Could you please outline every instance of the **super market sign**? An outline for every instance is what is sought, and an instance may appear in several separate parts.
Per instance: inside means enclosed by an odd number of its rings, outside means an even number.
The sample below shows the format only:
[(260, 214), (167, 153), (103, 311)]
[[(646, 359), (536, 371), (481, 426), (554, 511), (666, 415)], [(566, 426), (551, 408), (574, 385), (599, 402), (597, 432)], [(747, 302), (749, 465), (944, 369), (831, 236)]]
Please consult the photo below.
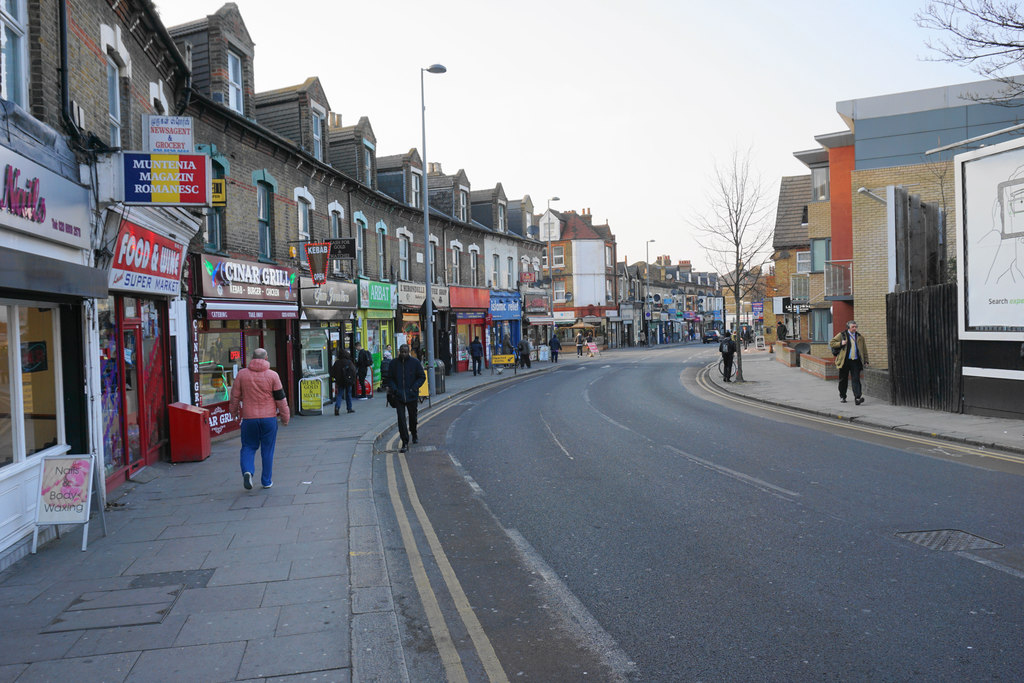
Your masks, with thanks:
[(124, 204), (171, 206), (209, 206), (211, 202), (211, 170), (209, 157), (205, 155), (187, 154), (154, 154), (134, 152), (124, 152), (122, 157)]

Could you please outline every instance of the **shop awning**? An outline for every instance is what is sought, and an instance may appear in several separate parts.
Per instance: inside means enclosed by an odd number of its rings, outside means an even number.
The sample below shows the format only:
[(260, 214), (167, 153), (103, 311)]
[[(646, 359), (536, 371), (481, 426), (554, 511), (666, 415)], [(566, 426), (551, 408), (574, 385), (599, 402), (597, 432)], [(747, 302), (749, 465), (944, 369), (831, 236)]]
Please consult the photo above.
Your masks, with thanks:
[(528, 316), (527, 319), (530, 325), (550, 325), (554, 322), (552, 317), (548, 316)]
[(271, 303), (263, 302), (216, 301), (206, 299), (206, 310), (207, 318), (211, 320), (236, 319), (296, 319), (300, 316), (297, 304)]

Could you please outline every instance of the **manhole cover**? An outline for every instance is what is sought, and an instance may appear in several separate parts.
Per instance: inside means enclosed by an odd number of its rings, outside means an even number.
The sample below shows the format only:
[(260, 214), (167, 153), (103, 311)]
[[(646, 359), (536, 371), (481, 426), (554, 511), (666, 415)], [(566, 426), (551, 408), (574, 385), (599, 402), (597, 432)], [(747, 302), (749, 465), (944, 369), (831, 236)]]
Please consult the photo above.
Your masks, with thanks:
[(894, 535), (898, 537), (933, 550), (956, 552), (960, 551), (973, 550), (995, 549), (1005, 547), (1001, 544), (964, 531), (947, 529), (943, 530), (920, 531), (910, 532), (899, 532)]

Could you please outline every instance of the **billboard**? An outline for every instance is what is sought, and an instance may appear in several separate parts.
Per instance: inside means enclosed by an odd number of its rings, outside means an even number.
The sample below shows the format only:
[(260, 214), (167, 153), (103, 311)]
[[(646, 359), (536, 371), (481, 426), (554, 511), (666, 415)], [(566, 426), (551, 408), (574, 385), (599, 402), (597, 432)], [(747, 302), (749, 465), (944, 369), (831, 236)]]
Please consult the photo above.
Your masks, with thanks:
[(122, 165), (124, 198), (124, 204), (168, 206), (210, 206), (212, 199), (210, 158), (206, 155), (186, 154), (158, 154), (138, 152), (124, 152)]
[(1024, 330), (1024, 202), (1024, 141), (1015, 140), (955, 156), (957, 222), (959, 232), (957, 242), (957, 269), (960, 301), (958, 307), (960, 339), (1019, 341)]

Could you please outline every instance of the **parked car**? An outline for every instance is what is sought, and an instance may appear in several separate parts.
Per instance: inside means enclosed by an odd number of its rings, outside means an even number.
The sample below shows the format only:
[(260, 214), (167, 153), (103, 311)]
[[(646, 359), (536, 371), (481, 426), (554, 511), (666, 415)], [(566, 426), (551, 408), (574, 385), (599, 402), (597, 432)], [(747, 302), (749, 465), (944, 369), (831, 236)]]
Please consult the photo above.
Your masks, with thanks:
[(711, 343), (715, 343), (719, 342), (720, 338), (719, 331), (716, 329), (705, 329), (702, 334), (702, 341), (704, 344)]

